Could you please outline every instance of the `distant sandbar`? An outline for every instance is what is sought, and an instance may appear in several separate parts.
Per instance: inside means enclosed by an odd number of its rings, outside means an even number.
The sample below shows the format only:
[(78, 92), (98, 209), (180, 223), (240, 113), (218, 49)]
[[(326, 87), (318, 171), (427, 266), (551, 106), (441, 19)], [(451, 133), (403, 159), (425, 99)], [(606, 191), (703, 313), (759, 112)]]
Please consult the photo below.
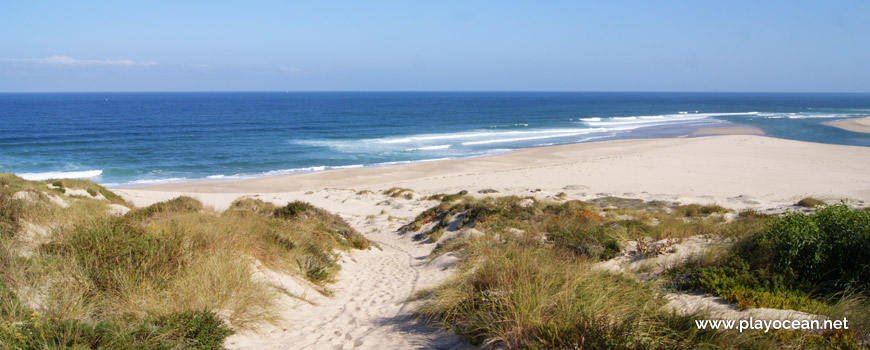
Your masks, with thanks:
[(854, 132), (865, 133), (870, 133), (870, 117), (865, 117), (863, 118), (856, 118), (839, 120), (823, 123), (826, 125)]
[(698, 136), (705, 135), (703, 136), (714, 135), (764, 135), (764, 132), (760, 129), (755, 127), (747, 126), (739, 125), (741, 126), (732, 126), (712, 127), (700, 128), (692, 132), (691, 136)]

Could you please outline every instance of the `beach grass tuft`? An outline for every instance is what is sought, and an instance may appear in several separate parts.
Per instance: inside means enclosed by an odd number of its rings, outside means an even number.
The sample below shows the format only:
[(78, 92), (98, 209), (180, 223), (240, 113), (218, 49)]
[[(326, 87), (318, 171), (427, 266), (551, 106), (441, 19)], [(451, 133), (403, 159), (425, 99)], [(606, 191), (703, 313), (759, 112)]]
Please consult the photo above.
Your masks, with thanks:
[(393, 187), (382, 192), (382, 193), (392, 198), (396, 198), (400, 197), (409, 200), (414, 198), (414, 192), (412, 189), (397, 187)]
[[(369, 242), (339, 217), (307, 203), (292, 203), (283, 207), (250, 198), (239, 199), (225, 212), (217, 212), (191, 197), (180, 197), (132, 211), (120, 217), (109, 214), (107, 201), (85, 196), (65, 199), (66, 207), (58, 206), (47, 183), (28, 181), (6, 174), (0, 174), (0, 311), (0, 344), (25, 344), (31, 348), (78, 347), (93, 348), (188, 348), (219, 349), (229, 330), (244, 330), (264, 321), (275, 321), (275, 300), (281, 291), (267, 282), (253, 279), (254, 269), (264, 268), (295, 275), (319, 285), (332, 281), (339, 268), (337, 251), (369, 248)], [(77, 188), (82, 183), (60, 180), (65, 188)]]
[(794, 205), (807, 208), (813, 208), (825, 204), (825, 202), (816, 198), (808, 197), (800, 200)]

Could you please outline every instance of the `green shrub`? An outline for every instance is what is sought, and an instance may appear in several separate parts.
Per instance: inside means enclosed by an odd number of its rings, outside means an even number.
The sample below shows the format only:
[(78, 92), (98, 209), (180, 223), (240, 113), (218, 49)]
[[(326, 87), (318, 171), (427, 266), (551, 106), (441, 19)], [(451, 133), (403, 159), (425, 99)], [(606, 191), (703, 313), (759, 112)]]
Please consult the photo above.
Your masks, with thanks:
[(817, 207), (818, 206), (823, 205), (826, 203), (824, 201), (816, 199), (811, 197), (807, 197), (802, 199), (794, 205), (809, 208)]
[(592, 220), (562, 219), (557, 219), (548, 223), (545, 229), (549, 233), (548, 239), (552, 241), (556, 247), (566, 248), (575, 254), (588, 257), (599, 260), (605, 260), (613, 258), (620, 250), (620, 237), (608, 226)]
[(279, 218), (286, 219), (291, 219), (296, 217), (304, 213), (309, 212), (313, 212), (315, 208), (314, 206), (306, 202), (298, 201), (294, 201), (282, 207), (275, 209), (273, 213), (274, 216)]
[(675, 212), (679, 213), (683, 216), (688, 217), (703, 217), (708, 216), (715, 213), (719, 214), (723, 214), (731, 211), (718, 205), (708, 205), (690, 204), (688, 205), (682, 205), (675, 208)]
[(156, 215), (175, 214), (193, 212), (197, 212), (203, 209), (202, 203), (195, 199), (187, 196), (180, 196), (170, 200), (153, 204), (147, 207), (130, 211), (127, 215), (133, 219), (140, 220), (156, 216)]
[(0, 322), (0, 345), (4, 345), (11, 349), (125, 349), (134, 350), (157, 349), (161, 350), (184, 349), (224, 349), (223, 340), (233, 333), (214, 313), (207, 311), (187, 311), (159, 317), (155, 320), (146, 320), (130, 325), (126, 325), (116, 321), (100, 321), (93, 325), (82, 321), (72, 320), (43, 319), (33, 312), (27, 321), (16, 323), (6, 321)]
[(241, 198), (236, 200), (232, 203), (228, 209), (230, 211), (253, 212), (263, 216), (268, 216), (273, 215), (276, 209), (275, 205), (258, 199), (248, 198)]
[(822, 207), (809, 215), (797, 213), (788, 213), (781, 219), (774, 222), (760, 239), (760, 243), (767, 246), (776, 255), (773, 262), (777, 270), (794, 277), (796, 281), (820, 287), (829, 292), (848, 290), (870, 291), (870, 212), (850, 209), (846, 204), (841, 203)]
[(866, 293), (870, 290), (870, 213), (851, 209), (845, 204), (823, 206), (809, 215), (796, 212), (787, 213), (782, 218), (762, 219), (768, 224), (756, 234), (747, 236), (735, 245), (722, 263), (710, 266), (689, 265), (669, 272), (678, 289), (706, 292), (718, 295), (745, 308), (758, 307), (791, 308), (810, 312), (817, 312), (838, 295), (851, 292)]
[(169, 330), (177, 341), (187, 347), (198, 349), (223, 349), (223, 343), (224, 339), (233, 333), (225, 324), (224, 322), (213, 313), (206, 310), (200, 311), (188, 311), (167, 315), (159, 318), (155, 323), (160, 326)]
[(361, 234), (354, 229), (338, 215), (330, 213), (309, 203), (300, 201), (294, 201), (283, 207), (275, 209), (272, 215), (277, 218), (310, 225), (312, 229), (324, 232), (336, 239), (345, 241), (351, 247), (357, 249), (368, 249), (371, 243)]

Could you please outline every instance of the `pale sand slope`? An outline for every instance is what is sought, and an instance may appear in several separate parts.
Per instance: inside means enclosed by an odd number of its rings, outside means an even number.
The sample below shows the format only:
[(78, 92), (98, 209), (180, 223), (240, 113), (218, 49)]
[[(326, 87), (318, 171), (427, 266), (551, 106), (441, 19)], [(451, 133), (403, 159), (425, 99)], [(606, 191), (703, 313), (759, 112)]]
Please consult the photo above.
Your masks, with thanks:
[[(416, 242), (395, 233), (404, 222), (389, 216), (412, 217), (436, 202), (388, 198), (382, 195), (366, 194), (359, 195), (352, 191), (329, 190), (315, 192), (298, 198), (341, 214), (354, 227), (380, 246), (367, 251), (355, 251), (345, 258), (336, 283), (326, 286), (335, 295), (328, 298), (310, 290), (303, 296), (315, 305), (286, 298), (281, 312), (284, 320), (275, 326), (266, 325), (257, 332), (239, 333), (228, 338), (225, 344), (229, 349), (416, 349), (461, 349), (472, 348), (455, 335), (412, 321), (409, 314), (415, 305), (407, 302), (414, 292), (442, 281), (453, 272), (448, 269), (456, 259), (424, 260), (434, 245)], [(381, 209), (388, 213), (380, 215)]]
[(865, 133), (870, 133), (870, 117), (866, 117), (864, 118), (859, 118), (847, 119), (839, 120), (825, 123), (823, 124), (854, 132)]

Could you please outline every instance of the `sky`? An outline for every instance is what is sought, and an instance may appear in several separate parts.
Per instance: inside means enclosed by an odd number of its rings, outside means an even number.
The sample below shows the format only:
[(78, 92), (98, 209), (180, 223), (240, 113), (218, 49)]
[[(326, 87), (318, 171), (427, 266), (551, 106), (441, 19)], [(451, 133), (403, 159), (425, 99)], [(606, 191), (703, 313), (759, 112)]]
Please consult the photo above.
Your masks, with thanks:
[(870, 92), (870, 0), (790, 1), (474, 1), (160, 1), (45, 1), (7, 1), (0, 6), (0, 92), (131, 91), (635, 91)]

